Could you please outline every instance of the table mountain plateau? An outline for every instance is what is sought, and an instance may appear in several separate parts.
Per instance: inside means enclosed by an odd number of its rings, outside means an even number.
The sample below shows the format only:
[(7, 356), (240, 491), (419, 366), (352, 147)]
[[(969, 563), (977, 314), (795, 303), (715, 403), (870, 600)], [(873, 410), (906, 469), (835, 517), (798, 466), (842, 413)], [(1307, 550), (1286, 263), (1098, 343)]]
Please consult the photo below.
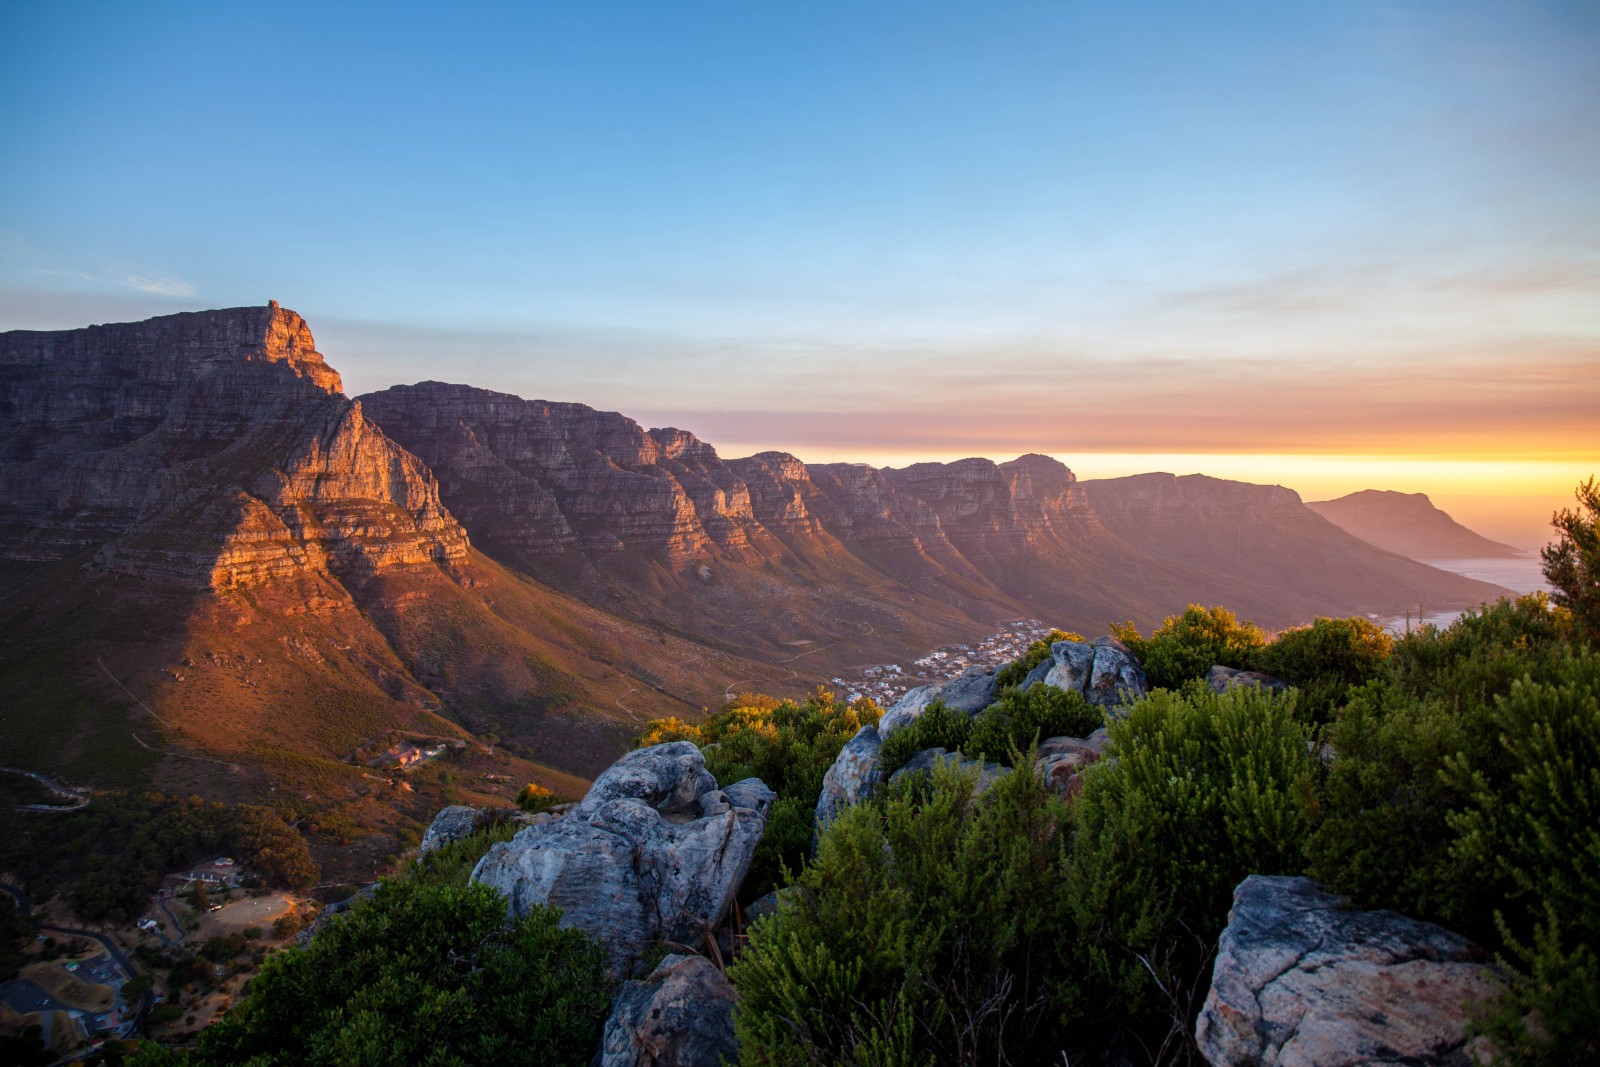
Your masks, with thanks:
[[(1192, 601), (1223, 603), (1270, 627), (1305, 621), (1314, 615), (1404, 610), (1419, 603), (1473, 605), (1506, 592), (1375, 548), (1315, 514), (1289, 489), (1162, 473), (1083, 483), (1053, 458), (1029, 454), (1003, 464), (980, 458), (880, 469), (858, 464), (808, 464), (781, 452), (724, 460), (708, 444), (679, 429), (644, 429), (627, 417), (579, 405), (528, 400), (462, 385), (427, 382), (366, 395), (361, 400), (371, 417), (437, 472), (442, 499), (487, 552), (516, 569), (622, 613), (749, 654), (772, 655), (782, 637), (837, 641), (842, 620), (861, 631), (852, 642), (862, 660), (877, 626), (912, 593), (970, 614), (1021, 613), (1091, 631), (1126, 617), (1148, 626)], [(809, 602), (791, 594), (809, 581), (817, 595)]]
[(10, 761), (86, 783), (139, 784), (236, 799), (263, 795), (305, 810), (335, 810), (359, 826), (392, 825), (396, 809), (436, 807), (444, 775), (416, 774), (417, 798), (365, 770), (365, 760), (406, 737), (465, 742), (454, 786), (496, 803), (529, 779), (575, 796), (650, 716), (697, 714), (735, 687), (794, 693), (845, 667), (904, 658), (1021, 615), (1096, 632), (1125, 617), (1148, 625), (1196, 600), (1224, 604), (1271, 627), (1316, 614), (1466, 606), (1503, 592), (1376, 549), (1320, 518), (1287, 489), (1160, 475), (1086, 483), (1046, 456), (876, 469), (861, 464), (810, 464), (777, 452), (729, 460), (683, 429), (645, 429), (620, 414), (431, 382), (348, 399), (299, 316), (274, 304), (65, 331), (0, 333), (0, 718)]

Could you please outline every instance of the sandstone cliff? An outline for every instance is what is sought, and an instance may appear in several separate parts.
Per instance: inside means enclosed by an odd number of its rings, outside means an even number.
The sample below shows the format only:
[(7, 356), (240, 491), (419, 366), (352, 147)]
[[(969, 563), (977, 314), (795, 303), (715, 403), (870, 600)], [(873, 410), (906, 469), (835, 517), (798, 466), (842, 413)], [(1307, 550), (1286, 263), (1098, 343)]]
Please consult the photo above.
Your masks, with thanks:
[(460, 561), (468, 548), (465, 533), (440, 503), (436, 483), (422, 464), (383, 435), (342, 392), (339, 377), (318, 352), (301, 316), (276, 306), (171, 315), (153, 320), (59, 332), (14, 331), (0, 335), (0, 551), (11, 560), (56, 560), (91, 552), (94, 567), (198, 588), (250, 585), (311, 568), (365, 576), (388, 568)]
[[(1149, 624), (1195, 600), (1228, 604), (1269, 626), (1305, 621), (1315, 614), (1399, 610), (1417, 604), (1467, 606), (1504, 592), (1376, 550), (1318, 517), (1289, 489), (1167, 474), (1082, 484), (1055, 458), (1031, 454), (1002, 464), (978, 458), (889, 469), (842, 463), (809, 465), (780, 452), (724, 461), (709, 444), (680, 429), (645, 429), (624, 416), (579, 405), (532, 401), (461, 385), (424, 382), (364, 396), (374, 420), (439, 473), (443, 498), (479, 543), (514, 566), (585, 597), (604, 589), (614, 609), (743, 648), (776, 618), (789, 639), (826, 641), (846, 619), (866, 638), (884, 624), (912, 628), (907, 612), (946, 612), (948, 621), (1022, 613), (1095, 629), (1125, 617)], [(807, 580), (834, 587), (826, 602), (799, 602), (790, 594)], [(922, 598), (870, 616), (867, 601), (882, 607), (909, 593)], [(772, 652), (781, 635), (775, 629), (761, 638)]]

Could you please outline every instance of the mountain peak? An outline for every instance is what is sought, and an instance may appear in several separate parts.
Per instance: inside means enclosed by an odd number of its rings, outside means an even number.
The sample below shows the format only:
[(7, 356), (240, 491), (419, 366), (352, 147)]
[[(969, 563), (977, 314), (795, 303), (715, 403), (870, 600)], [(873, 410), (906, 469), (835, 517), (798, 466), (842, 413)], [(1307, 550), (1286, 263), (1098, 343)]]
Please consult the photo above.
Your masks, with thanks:
[(1417, 560), (1510, 557), (1522, 555), (1515, 548), (1486, 538), (1461, 525), (1434, 504), (1426, 494), (1371, 489), (1355, 492), (1333, 500), (1308, 502), (1308, 506), (1329, 521), (1371, 544)]

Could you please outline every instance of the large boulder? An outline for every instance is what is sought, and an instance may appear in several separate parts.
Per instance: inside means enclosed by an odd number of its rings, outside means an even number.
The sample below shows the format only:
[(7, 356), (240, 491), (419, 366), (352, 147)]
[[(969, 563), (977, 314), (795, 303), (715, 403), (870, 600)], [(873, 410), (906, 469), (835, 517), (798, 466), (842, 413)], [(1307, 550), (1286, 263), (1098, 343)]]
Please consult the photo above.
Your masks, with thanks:
[(602, 941), (615, 974), (630, 974), (639, 959), (660, 939), (698, 946), (725, 918), (763, 832), (774, 793), (757, 779), (747, 779), (719, 790), (696, 745), (674, 742), (630, 752), (597, 778), (588, 793), (565, 817), (527, 827), (510, 841), (495, 845), (477, 865), (471, 878), (504, 892), (511, 915), (524, 915), (537, 904), (561, 907), (562, 925), (584, 930)]
[(454, 805), (441, 809), (425, 832), (418, 847), (418, 855), (424, 855), (470, 835), (489, 823), (493, 817), (488, 809), (482, 809), (461, 805)]
[(943, 686), (939, 684), (931, 684), (914, 688), (905, 693), (895, 704), (882, 715), (877, 725), (877, 733), (882, 738), (887, 738), (896, 730), (905, 726), (919, 718), (930, 704), (939, 698)]
[(870, 724), (862, 727), (852, 739), (845, 744), (825, 775), (815, 811), (815, 827), (818, 834), (845, 808), (856, 804), (884, 779), (878, 769), (881, 739), (878, 729)]
[(974, 799), (986, 793), (997, 780), (1011, 773), (1011, 768), (983, 760), (967, 758), (960, 752), (951, 753), (941, 746), (920, 751), (892, 774), (889, 780), (891, 784), (917, 776), (931, 777), (934, 767), (951, 762), (963, 771), (976, 771), (977, 777), (972, 794)]
[(598, 1067), (716, 1067), (739, 1060), (733, 1025), (734, 990), (725, 975), (701, 955), (668, 955), (645, 980), (624, 983), (605, 1025), (600, 1053), (597, 1059)]
[(1035, 769), (1042, 780), (1063, 799), (1069, 799), (1077, 795), (1083, 787), (1082, 772), (1100, 760), (1103, 743), (1098, 745), (1089, 740), (1069, 737), (1054, 737), (1042, 741), (1036, 750)]
[(944, 684), (938, 694), (938, 699), (951, 709), (973, 716), (996, 701), (999, 695), (998, 668), (994, 667), (975, 666), (969, 668), (956, 678)]
[(1466, 1027), (1472, 1007), (1496, 995), (1502, 988), (1483, 951), (1468, 940), (1441, 927), (1387, 911), (1346, 911), (1341, 899), (1304, 878), (1251, 875), (1237, 887), (1228, 924), (1220, 940), (1211, 989), (1195, 1029), (1201, 1053), (1213, 1067), (1351, 1067), (1380, 1064), (1468, 1066)]
[(1050, 668), (1043, 676), (1043, 683), (1082, 694), (1089, 702), (1109, 711), (1125, 702), (1130, 702), (1146, 695), (1150, 689), (1145, 673), (1132, 653), (1117, 639), (1107, 636), (1088, 644), (1078, 641), (1060, 641), (1051, 646)]
[(1289, 683), (1282, 679), (1260, 672), (1237, 669), (1218, 664), (1212, 666), (1205, 677), (1205, 681), (1211, 692), (1219, 695), (1233, 688), (1240, 687), (1250, 687), (1274, 693), (1282, 693), (1290, 688)]

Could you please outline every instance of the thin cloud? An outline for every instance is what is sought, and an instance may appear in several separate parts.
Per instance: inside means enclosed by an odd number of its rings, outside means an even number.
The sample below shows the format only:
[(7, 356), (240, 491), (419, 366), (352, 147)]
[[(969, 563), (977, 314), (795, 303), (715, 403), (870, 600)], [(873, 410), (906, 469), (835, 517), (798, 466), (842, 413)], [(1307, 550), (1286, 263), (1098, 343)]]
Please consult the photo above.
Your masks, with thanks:
[(179, 278), (168, 276), (156, 276), (137, 274), (122, 274), (119, 279), (124, 283), (139, 291), (160, 295), (185, 297), (194, 295), (197, 290), (195, 285)]

